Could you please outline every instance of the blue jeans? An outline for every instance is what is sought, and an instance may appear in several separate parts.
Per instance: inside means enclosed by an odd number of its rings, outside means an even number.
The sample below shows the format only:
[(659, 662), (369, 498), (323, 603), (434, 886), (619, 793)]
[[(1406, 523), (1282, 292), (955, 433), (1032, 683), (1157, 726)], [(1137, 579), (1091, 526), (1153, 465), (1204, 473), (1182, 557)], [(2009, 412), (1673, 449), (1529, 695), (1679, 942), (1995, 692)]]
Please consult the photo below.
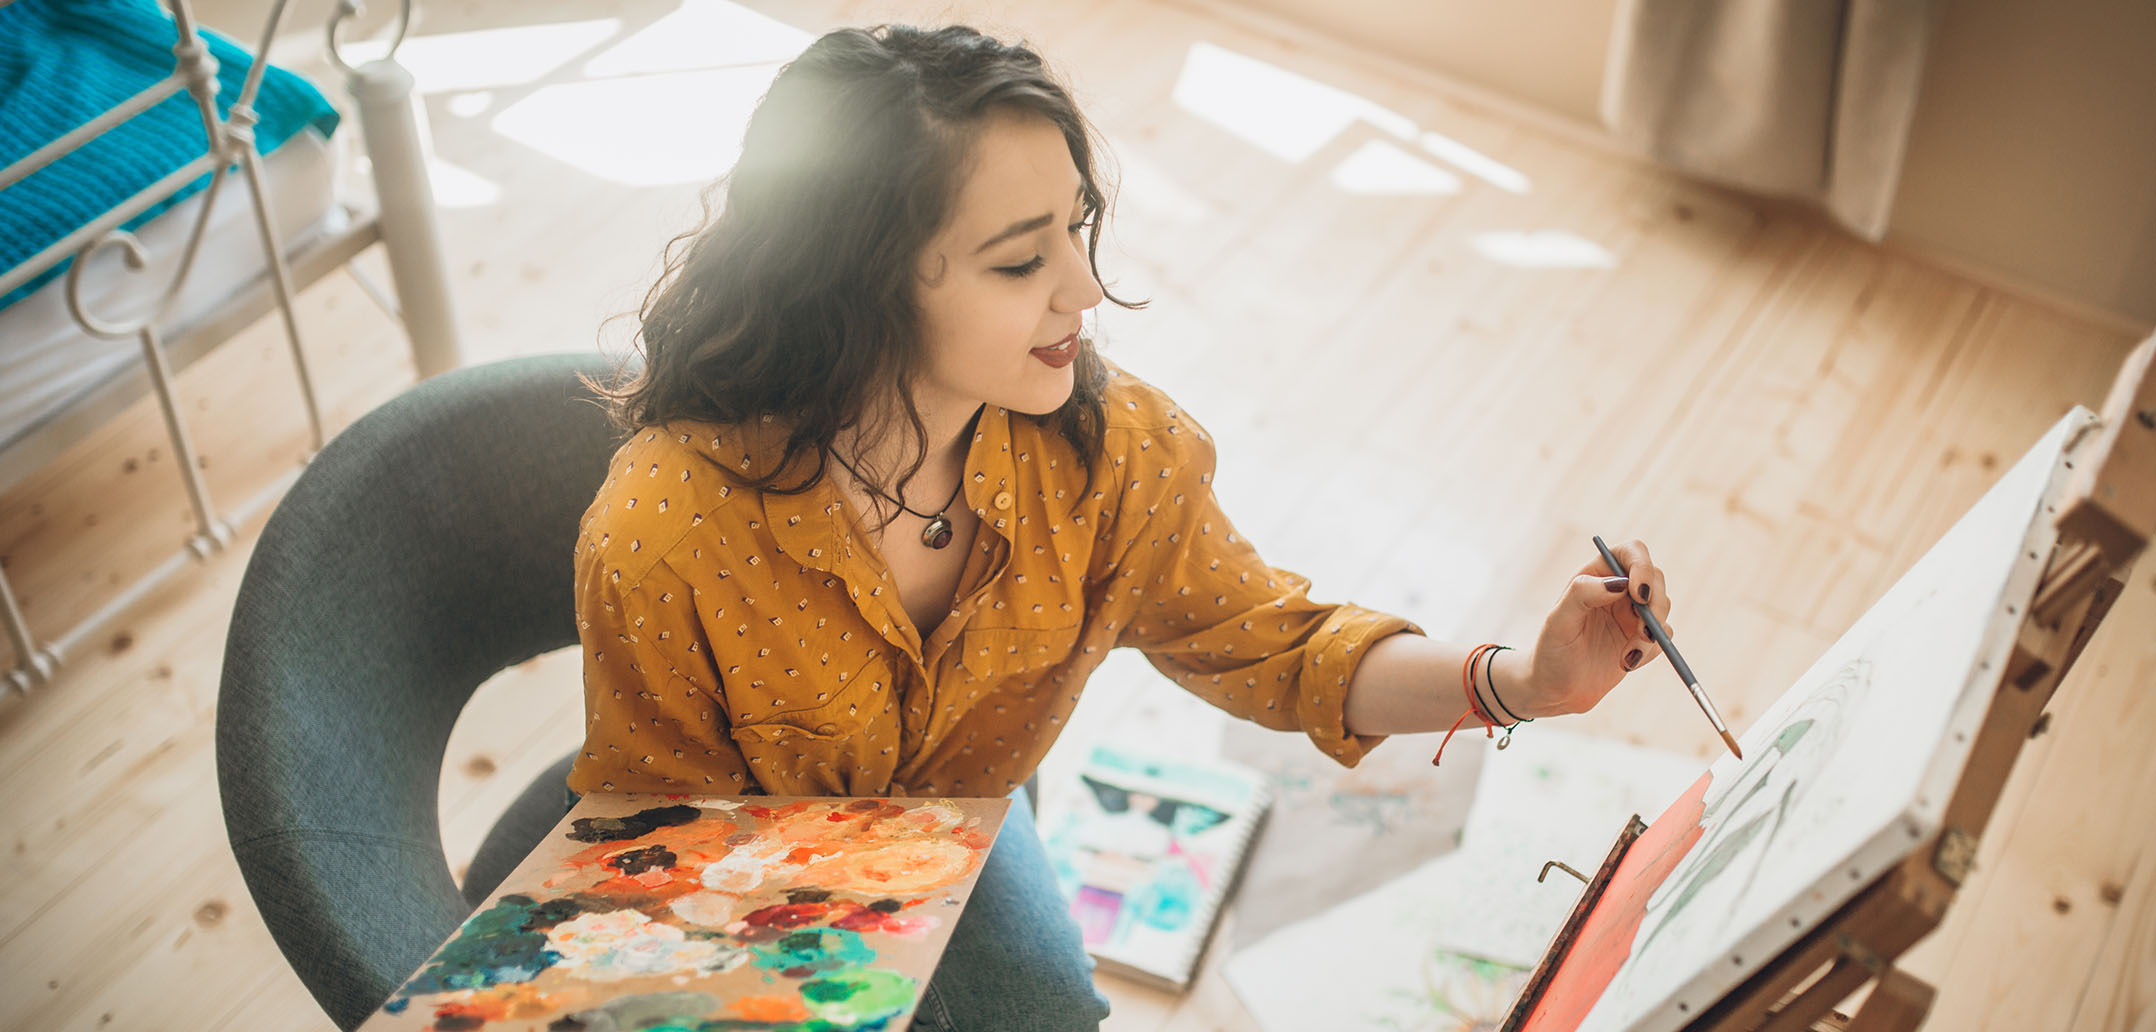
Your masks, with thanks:
[(1085, 953), (1078, 929), (1058, 888), (1034, 824), (1023, 786), (1011, 795), (1012, 804), (911, 1025), (918, 1032), (1060, 1032), (1096, 1029), (1109, 1012), (1109, 1002), (1093, 987), (1093, 960)]

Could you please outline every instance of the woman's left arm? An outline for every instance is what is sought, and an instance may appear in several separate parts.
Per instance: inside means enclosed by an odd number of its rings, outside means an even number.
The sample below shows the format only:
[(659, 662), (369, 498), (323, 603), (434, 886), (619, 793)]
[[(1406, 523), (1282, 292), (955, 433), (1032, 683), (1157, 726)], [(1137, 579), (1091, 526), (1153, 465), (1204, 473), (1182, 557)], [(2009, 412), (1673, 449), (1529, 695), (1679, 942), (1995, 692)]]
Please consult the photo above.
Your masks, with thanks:
[[(1531, 648), (1504, 651), (1487, 658), (1489, 684), (1494, 686), (1497, 704), (1512, 715), (1527, 718), (1584, 712), (1594, 706), (1627, 674), (1661, 653), (1629, 601), (1645, 602), (1669, 632), (1669, 601), (1662, 571), (1654, 565), (1645, 545), (1635, 539), (1612, 549), (1628, 572), (1626, 577), (1602, 576), (1600, 559), (1585, 565), (1570, 579)], [(1398, 633), (1373, 642), (1350, 680), (1344, 722), (1353, 733), (1375, 735), (1443, 730), (1458, 722), (1469, 707), (1461, 671), (1473, 647)]]

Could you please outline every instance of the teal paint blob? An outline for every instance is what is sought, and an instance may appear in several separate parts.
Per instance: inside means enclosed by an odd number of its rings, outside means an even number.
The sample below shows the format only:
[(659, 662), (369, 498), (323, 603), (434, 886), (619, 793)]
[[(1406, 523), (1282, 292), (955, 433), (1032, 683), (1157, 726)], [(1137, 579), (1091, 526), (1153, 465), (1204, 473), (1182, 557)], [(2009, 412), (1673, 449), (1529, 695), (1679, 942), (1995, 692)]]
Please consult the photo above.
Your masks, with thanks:
[(789, 933), (770, 943), (753, 945), (755, 965), (794, 978), (804, 978), (820, 973), (864, 966), (876, 960), (877, 954), (855, 931), (830, 928), (811, 928)]
[(530, 896), (507, 895), (491, 907), (472, 916), (433, 960), (398, 991), (394, 1003), (400, 1004), (414, 996), (458, 990), (483, 989), (496, 985), (528, 982), (561, 960), (561, 956), (548, 947), (545, 930), (580, 908), (557, 901), (538, 905)]
[(1135, 919), (1151, 927), (1171, 931), (1191, 925), (1204, 892), (1195, 875), (1184, 861), (1157, 865), (1154, 878), (1132, 896), (1130, 904)]

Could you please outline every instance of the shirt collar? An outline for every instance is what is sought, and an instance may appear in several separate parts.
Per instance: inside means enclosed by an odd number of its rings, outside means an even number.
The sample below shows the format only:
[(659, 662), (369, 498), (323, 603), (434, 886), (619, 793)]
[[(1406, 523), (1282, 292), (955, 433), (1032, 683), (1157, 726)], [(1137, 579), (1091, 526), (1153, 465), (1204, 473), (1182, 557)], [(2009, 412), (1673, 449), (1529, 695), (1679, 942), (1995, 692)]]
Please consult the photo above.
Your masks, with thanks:
[[(762, 491), (763, 518), (780, 549), (797, 563), (838, 575), (860, 591), (856, 597), (865, 616), (880, 616), (894, 627), (909, 627), (887, 569), (872, 564), (869, 544), (856, 538), (852, 521), (847, 518), (841, 493), (828, 473), (810, 489), (796, 494)], [(985, 405), (975, 420), (962, 476), (962, 502), (980, 518), (982, 532), (996, 534), (1008, 542), (1012, 534), (1012, 505), (996, 506), (997, 497), (1011, 491), (1015, 478), (1012, 417), (1005, 407)], [(711, 438), (714, 451), (731, 471), (744, 478), (755, 478), (780, 465), (790, 425), (777, 417), (764, 417), (721, 430)], [(797, 484), (816, 468), (816, 455), (803, 453), (776, 482), (780, 487)], [(894, 635), (905, 639), (918, 659), (923, 647), (914, 634)]]

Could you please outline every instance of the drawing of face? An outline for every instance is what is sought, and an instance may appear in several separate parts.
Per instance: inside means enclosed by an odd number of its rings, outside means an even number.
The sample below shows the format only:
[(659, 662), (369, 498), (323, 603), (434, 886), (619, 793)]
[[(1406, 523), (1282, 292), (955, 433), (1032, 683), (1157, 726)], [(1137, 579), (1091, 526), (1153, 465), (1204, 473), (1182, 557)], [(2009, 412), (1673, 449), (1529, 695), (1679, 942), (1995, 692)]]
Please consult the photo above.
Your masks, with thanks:
[(1103, 811), (1115, 815), (1134, 814), (1141, 815), (1169, 830), (1179, 838), (1187, 838), (1225, 822), (1229, 815), (1218, 808), (1186, 800), (1172, 798), (1112, 784), (1081, 774), (1081, 779)]

